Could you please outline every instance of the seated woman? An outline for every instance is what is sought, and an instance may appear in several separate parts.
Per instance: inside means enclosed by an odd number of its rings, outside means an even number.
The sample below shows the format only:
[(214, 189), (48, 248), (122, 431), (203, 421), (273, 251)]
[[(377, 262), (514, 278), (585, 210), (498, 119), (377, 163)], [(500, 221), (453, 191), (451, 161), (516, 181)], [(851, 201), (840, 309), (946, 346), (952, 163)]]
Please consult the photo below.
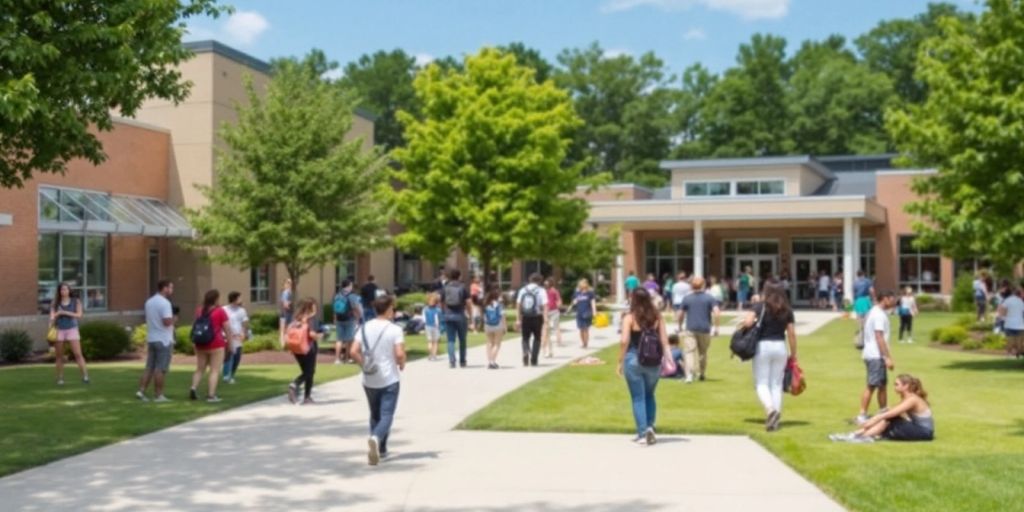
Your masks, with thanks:
[(680, 346), (680, 339), (678, 334), (673, 334), (668, 336), (669, 345), (671, 352), (671, 356), (676, 364), (676, 372), (671, 374), (662, 373), (661, 377), (666, 378), (673, 378), (682, 379), (685, 377), (684, 366), (684, 357), (683, 352)]
[(896, 378), (894, 389), (901, 398), (901, 402), (896, 406), (871, 418), (856, 431), (848, 434), (833, 434), (828, 437), (834, 441), (861, 443), (869, 443), (881, 438), (896, 441), (930, 441), (934, 439), (934, 421), (925, 391), (920, 380), (908, 374), (903, 374)]

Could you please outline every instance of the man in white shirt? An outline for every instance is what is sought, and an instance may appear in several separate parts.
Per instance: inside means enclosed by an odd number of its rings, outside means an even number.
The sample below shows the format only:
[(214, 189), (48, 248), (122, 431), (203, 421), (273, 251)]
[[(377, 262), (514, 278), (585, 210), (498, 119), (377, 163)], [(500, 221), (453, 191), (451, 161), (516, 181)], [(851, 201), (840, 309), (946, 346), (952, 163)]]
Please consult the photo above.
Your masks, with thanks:
[(1003, 330), (1007, 339), (1007, 353), (1018, 359), (1024, 350), (1024, 302), (1020, 295), (1020, 290), (1016, 288), (1010, 288), (1008, 297), (1005, 297), (998, 307), (998, 314), (1003, 320)]
[(406, 361), (403, 329), (393, 322), (394, 314), (394, 299), (388, 295), (375, 299), (372, 305), (376, 314), (374, 318), (365, 322), (357, 334), (357, 343), (353, 344), (351, 357), (362, 367), (362, 382), (371, 411), (368, 461), (370, 466), (377, 465), (382, 457), (387, 457), (387, 443), (396, 410), (400, 387), (400, 373), (404, 368)]
[(829, 300), (831, 279), (829, 273), (824, 271), (820, 271), (817, 281), (817, 301), (820, 308), (825, 309), (829, 308)]
[(223, 307), (228, 317), (228, 339), (229, 345), (223, 368), (223, 380), (231, 384), (235, 384), (235, 378), (241, 359), (243, 342), (248, 339), (249, 325), (249, 318), (245, 309), (242, 305), (241, 294), (235, 290), (228, 294), (228, 304)]
[(169, 299), (173, 292), (173, 283), (169, 280), (161, 280), (158, 284), (158, 290), (151, 298), (147, 300), (144, 307), (147, 330), (147, 358), (144, 372), (142, 376), (136, 396), (141, 401), (149, 401), (145, 394), (150, 382), (154, 382), (155, 402), (165, 402), (170, 400), (164, 396), (165, 376), (169, 369), (174, 341), (174, 327), (176, 315)]
[[(516, 304), (516, 327), (522, 332), (523, 366), (537, 366), (541, 345), (541, 340), (546, 337), (546, 323), (544, 319), (547, 302), (547, 293), (540, 285), (544, 278), (538, 273), (530, 275), (530, 282), (518, 292)], [(531, 337), (533, 338), (531, 347)]]
[(677, 324), (677, 332), (682, 331), (682, 325), (685, 315), (683, 312), (683, 301), (692, 291), (692, 287), (688, 279), (685, 271), (681, 271), (678, 275), (675, 283), (673, 284), (671, 292), (672, 300), (672, 306), (675, 312)]
[(887, 370), (894, 370), (894, 365), (889, 348), (890, 332), (890, 324), (888, 312), (896, 305), (896, 294), (891, 291), (886, 291), (878, 295), (878, 302), (872, 307), (867, 316), (862, 333), (864, 344), (862, 351), (862, 357), (865, 363), (867, 374), (867, 385), (861, 396), (860, 413), (857, 418), (858, 424), (866, 422), (869, 418), (867, 411), (871, 400), (872, 394), (876, 394), (880, 412), (887, 410)]

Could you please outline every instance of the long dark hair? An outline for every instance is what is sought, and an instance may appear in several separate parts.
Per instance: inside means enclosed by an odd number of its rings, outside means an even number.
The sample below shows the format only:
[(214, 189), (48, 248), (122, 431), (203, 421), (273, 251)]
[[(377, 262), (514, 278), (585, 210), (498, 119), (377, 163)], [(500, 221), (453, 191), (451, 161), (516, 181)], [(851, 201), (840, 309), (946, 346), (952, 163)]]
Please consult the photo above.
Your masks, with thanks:
[(661, 319), (659, 311), (654, 306), (650, 293), (645, 288), (641, 287), (634, 290), (631, 297), (630, 306), (630, 312), (635, 323), (642, 329), (652, 329), (658, 326), (658, 323)]
[(75, 299), (74, 292), (70, 286), (70, 284), (66, 282), (60, 282), (55, 292), (55, 296), (51, 304), (51, 310), (56, 311), (62, 303), (61, 289), (66, 287), (68, 291), (69, 304), (73, 303)]
[(779, 320), (786, 320), (792, 311), (791, 307), (782, 287), (777, 285), (770, 285), (765, 287), (764, 292), (764, 302), (766, 310), (766, 314), (771, 316)]
[(203, 306), (203, 312), (205, 313), (210, 311), (216, 304), (219, 299), (219, 291), (216, 289), (211, 289), (204, 295)]

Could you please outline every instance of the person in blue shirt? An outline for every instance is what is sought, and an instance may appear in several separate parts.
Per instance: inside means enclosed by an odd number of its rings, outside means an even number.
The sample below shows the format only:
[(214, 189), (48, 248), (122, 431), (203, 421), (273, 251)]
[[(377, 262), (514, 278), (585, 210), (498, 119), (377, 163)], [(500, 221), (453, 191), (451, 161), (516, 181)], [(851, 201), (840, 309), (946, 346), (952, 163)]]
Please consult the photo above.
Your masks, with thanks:
[(875, 301), (875, 291), (872, 280), (864, 275), (863, 270), (858, 270), (857, 277), (854, 281), (853, 286), (854, 303), (853, 306), (861, 329), (862, 329), (867, 315), (871, 309)]
[(589, 342), (589, 332), (596, 314), (596, 295), (590, 287), (587, 279), (580, 279), (570, 307), (570, 309), (575, 308), (576, 316), (576, 322), (580, 335), (582, 347), (587, 349)]
[(437, 358), (438, 345), (441, 332), (441, 308), (439, 307), (440, 297), (439, 293), (434, 293), (428, 294), (427, 305), (423, 312), (425, 327), (425, 333), (427, 338), (429, 355), (427, 359), (434, 362)]

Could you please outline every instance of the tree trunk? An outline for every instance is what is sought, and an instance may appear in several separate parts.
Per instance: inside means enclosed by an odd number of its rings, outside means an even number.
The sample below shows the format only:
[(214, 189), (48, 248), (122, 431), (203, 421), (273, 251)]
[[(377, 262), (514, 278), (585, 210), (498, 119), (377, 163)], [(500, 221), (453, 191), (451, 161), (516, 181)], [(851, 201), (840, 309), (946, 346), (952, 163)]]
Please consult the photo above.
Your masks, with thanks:
[(492, 251), (488, 249), (481, 250), (481, 260), (483, 271), (483, 277), (482, 282), (485, 295), (490, 291), (493, 285), (491, 281), (491, 272), (493, 256)]
[(294, 306), (297, 302), (299, 298), (299, 292), (298, 294), (300, 276), (299, 272), (291, 265), (286, 265), (286, 269), (292, 282), (292, 300), (293, 312), (294, 310)]

